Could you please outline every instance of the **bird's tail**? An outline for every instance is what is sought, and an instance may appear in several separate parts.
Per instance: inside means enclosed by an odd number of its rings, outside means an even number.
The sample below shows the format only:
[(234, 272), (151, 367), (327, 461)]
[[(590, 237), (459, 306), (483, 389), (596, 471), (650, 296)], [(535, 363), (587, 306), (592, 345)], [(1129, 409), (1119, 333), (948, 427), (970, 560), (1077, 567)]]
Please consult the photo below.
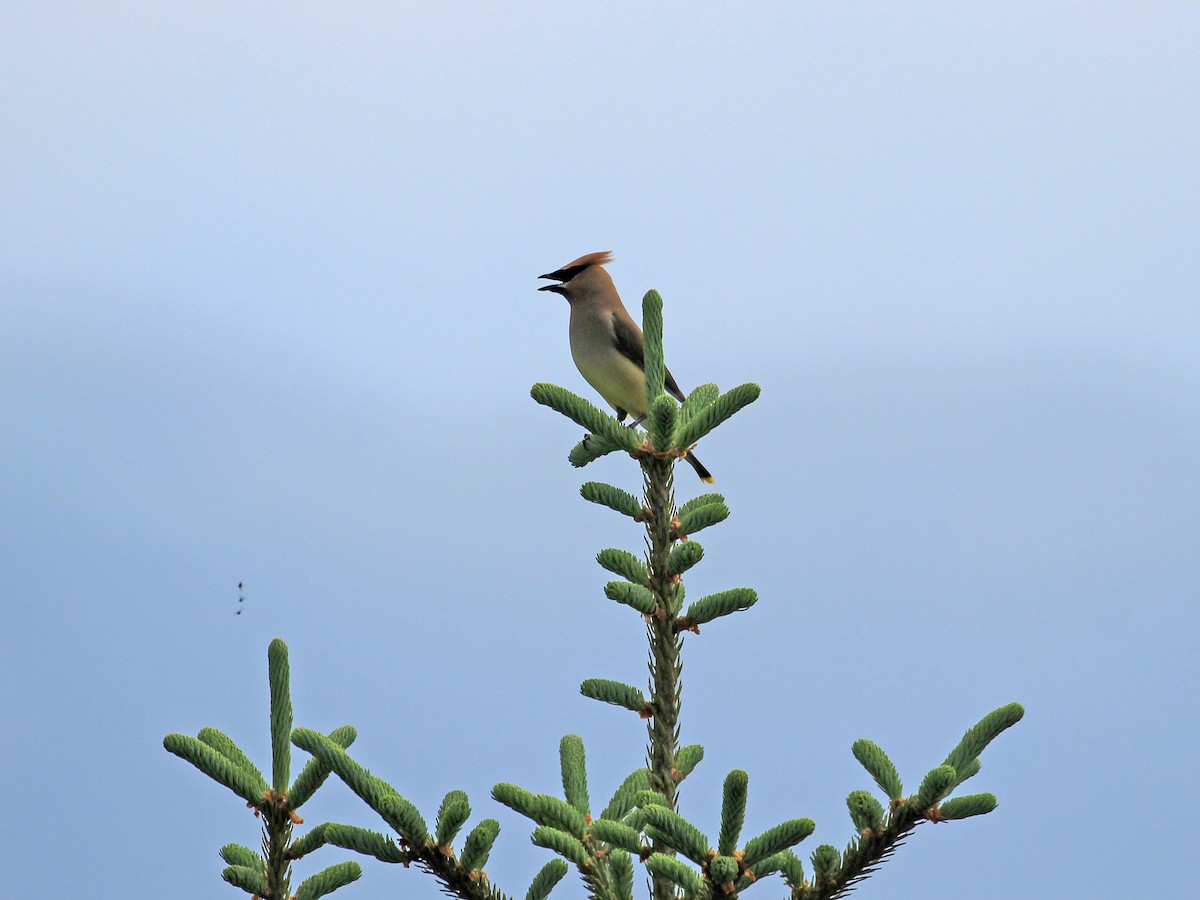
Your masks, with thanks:
[(702, 463), (696, 457), (693, 452), (688, 452), (685, 459), (692, 467), (703, 482), (712, 484), (714, 482), (714, 478)]

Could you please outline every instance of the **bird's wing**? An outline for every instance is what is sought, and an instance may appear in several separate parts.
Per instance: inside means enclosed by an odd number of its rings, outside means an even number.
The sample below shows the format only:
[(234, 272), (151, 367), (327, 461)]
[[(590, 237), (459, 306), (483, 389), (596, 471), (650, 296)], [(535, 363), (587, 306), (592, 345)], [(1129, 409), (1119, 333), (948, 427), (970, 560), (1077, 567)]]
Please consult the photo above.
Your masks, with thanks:
[[(616, 346), (620, 353), (644, 371), (644, 343), (643, 334), (634, 322), (627, 317), (623, 317), (614, 312), (611, 318), (613, 333)], [(664, 385), (667, 391), (681, 402), (686, 399), (669, 370), (664, 366), (665, 372)]]
[(622, 316), (613, 311), (610, 318), (615, 345), (618, 351), (624, 356), (644, 371), (644, 354), (643, 335), (634, 322), (626, 316)]

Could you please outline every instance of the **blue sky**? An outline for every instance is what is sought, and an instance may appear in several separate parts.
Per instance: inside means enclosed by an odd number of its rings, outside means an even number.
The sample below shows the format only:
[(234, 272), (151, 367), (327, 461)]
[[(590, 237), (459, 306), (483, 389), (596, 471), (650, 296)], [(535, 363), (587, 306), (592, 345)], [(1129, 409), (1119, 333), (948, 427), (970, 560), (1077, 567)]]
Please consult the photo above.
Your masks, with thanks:
[[(588, 391), (569, 360), (562, 298), (535, 292), (536, 276), (590, 250), (613, 249), (611, 272), (631, 309), (652, 286), (665, 296), (667, 357), (681, 384), (760, 382), (763, 398), (705, 441), (703, 457), (733, 511), (688, 581), (691, 596), (749, 584), (761, 603), (686, 643), (683, 738), (708, 750), (682, 795), (682, 811), (715, 833), (721, 780), (734, 767), (750, 772), (749, 833), (796, 815), (817, 820), (812, 846), (849, 839), (844, 796), (869, 782), (848, 751), (859, 736), (882, 744), (911, 788), (988, 709), (1020, 700), (1028, 715), (988, 750), (972, 788), (999, 796), (992, 816), (921, 830), (859, 895), (1007, 897), (1015, 881), (1042, 896), (1180, 896), (1189, 882), (1178, 852), (1180, 813), (1200, 800), (1186, 772), (1197, 739), (1200, 557), (1200, 372), (1196, 253), (1200, 222), (1200, 12), (1190, 3), (615, 5), (576, 4), (12, 3), (0, 10), (0, 557), (4, 878), (13, 896), (236, 896), (219, 878), (222, 843), (257, 844), (257, 825), (238, 800), (161, 750), (162, 735), (216, 725), (267, 765), (266, 644), (277, 635), (290, 643), (297, 725), (359, 727), (355, 756), (433, 816), (444, 792), (459, 787), (504, 829), (488, 870), (497, 886), (519, 896), (549, 853), (530, 846), (526, 823), (488, 799), (496, 781), (554, 790), (561, 734), (584, 736), (597, 806), (643, 757), (641, 723), (577, 695), (584, 677), (644, 678), (643, 632), (635, 616), (604, 599), (597, 549), (641, 546), (639, 533), (576, 495), (585, 479), (639, 485), (633, 462), (610, 457), (581, 472), (564, 461), (580, 429), (528, 399), (537, 380)], [(365, 877), (338, 897), (439, 896), (418, 873), (366, 863)], [(307, 820), (383, 826), (334, 781), (304, 809)], [(297, 869), (300, 877), (346, 856), (330, 850)], [(700, 491), (685, 469), (679, 499)]]

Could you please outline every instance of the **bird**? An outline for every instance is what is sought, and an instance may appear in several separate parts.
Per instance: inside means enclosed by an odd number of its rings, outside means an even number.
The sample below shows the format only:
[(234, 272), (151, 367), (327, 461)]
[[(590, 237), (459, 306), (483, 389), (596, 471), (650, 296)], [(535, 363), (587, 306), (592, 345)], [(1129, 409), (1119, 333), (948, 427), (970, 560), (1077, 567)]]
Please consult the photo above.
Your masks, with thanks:
[[(632, 425), (640, 424), (646, 417), (648, 406), (645, 383), (643, 332), (626, 309), (604, 265), (613, 261), (612, 251), (599, 251), (584, 255), (556, 270), (538, 277), (556, 282), (537, 289), (561, 294), (570, 304), (569, 340), (573, 360), (586, 381), (616, 410), (618, 421), (623, 422), (628, 414), (635, 416)], [(704, 483), (712, 483), (714, 478), (690, 450), (684, 457)], [(669, 370), (665, 368), (664, 388), (681, 403), (686, 398)]]

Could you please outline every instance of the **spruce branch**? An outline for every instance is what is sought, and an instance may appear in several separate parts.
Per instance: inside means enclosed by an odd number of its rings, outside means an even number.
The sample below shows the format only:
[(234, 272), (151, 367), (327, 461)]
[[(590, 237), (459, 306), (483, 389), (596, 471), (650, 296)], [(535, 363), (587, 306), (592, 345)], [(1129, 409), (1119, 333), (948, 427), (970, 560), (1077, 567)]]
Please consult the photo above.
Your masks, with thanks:
[(565, 798), (569, 804), (586, 817), (590, 815), (590, 802), (588, 794), (586, 767), (586, 755), (582, 739), (577, 735), (570, 734), (563, 737), (560, 743), (560, 766)]
[[(636, 712), (647, 721), (646, 765), (634, 770), (619, 787), (598, 820), (591, 817), (584, 745), (578, 735), (566, 735), (558, 746), (563, 799), (501, 782), (493, 788), (493, 799), (533, 820), (532, 842), (557, 854), (533, 879), (525, 900), (545, 900), (573, 863), (593, 900), (632, 900), (634, 856), (642, 860), (651, 878), (652, 900), (732, 899), (766, 875), (782, 872), (794, 900), (826, 900), (843, 896), (880, 865), (921, 822), (946, 822), (985, 814), (997, 808), (996, 797), (986, 793), (952, 797), (953, 790), (980, 771), (980, 755), (992, 740), (1023, 717), (1016, 703), (994, 710), (969, 729), (944, 762), (927, 773), (916, 792), (906, 798), (896, 768), (876, 743), (856, 740), (853, 753), (887, 797), (886, 805), (865, 789), (851, 792), (846, 801), (855, 834), (844, 851), (825, 843), (812, 852), (812, 881), (793, 849), (816, 828), (811, 819), (790, 819), (766, 830), (737, 850), (747, 810), (748, 775), (736, 769), (724, 781), (718, 847), (678, 811), (679, 787), (704, 756), (699, 744), (680, 746), (682, 632), (753, 606), (758, 596), (750, 587), (711, 593), (684, 609), (684, 576), (703, 558), (704, 550), (688, 536), (727, 519), (729, 510), (721, 494), (705, 493), (675, 508), (673, 466), (693, 444), (759, 396), (759, 386), (747, 383), (721, 395), (715, 385), (701, 385), (680, 405), (666, 393), (661, 297), (651, 290), (643, 301), (645, 384), (648, 401), (646, 433), (626, 427), (585, 400), (555, 385), (535, 384), (531, 396), (591, 431), (568, 457), (577, 467), (618, 449), (637, 459), (643, 478), (643, 498), (598, 481), (584, 484), (580, 495), (643, 524), (645, 559), (621, 549), (601, 550), (596, 561), (623, 579), (604, 586), (605, 595), (644, 616), (648, 649), (649, 693), (622, 682), (588, 678), (579, 687), (582, 694)], [(268, 649), (272, 775), (270, 782), (228, 736), (211, 727), (194, 737), (167, 735), (164, 746), (246, 800), (263, 822), (262, 854), (236, 843), (221, 847), (226, 882), (268, 900), (315, 900), (361, 877), (356, 862), (339, 863), (315, 873), (290, 893), (291, 863), (328, 844), (385, 862), (412, 865), (438, 878), (447, 893), (462, 900), (507, 900), (483, 872), (501, 829), (496, 819), (483, 819), (469, 831), (457, 856), (453, 844), (472, 814), (466, 793), (452, 789), (441, 802), (432, 834), (417, 807), (347, 754), (356, 732), (348, 724), (326, 735), (293, 725), (287, 646), (277, 638)], [(323, 822), (293, 842), (292, 827), (303, 822), (295, 812), (333, 773), (395, 830), (397, 839), (354, 825)], [(313, 756), (289, 789), (292, 743)]]
[(228, 788), (252, 806), (257, 807), (269, 791), (261, 780), (261, 775), (243, 768), (199, 739), (176, 733), (166, 735), (163, 743), (166, 750), (186, 760), (214, 780)]
[(219, 854), (224, 861), (230, 865), (251, 868), (255, 868), (261, 865), (261, 860), (257, 853), (251, 849), (242, 845), (230, 843), (220, 849)]
[(805, 839), (815, 830), (815, 824), (811, 819), (799, 818), (786, 821), (769, 829), (757, 837), (747, 842), (743, 850), (743, 863), (748, 866), (752, 866), (770, 856), (791, 848)]
[(608, 454), (625, 449), (624, 447), (601, 434), (588, 434), (568, 452), (568, 460), (573, 467), (580, 468)]
[(656, 451), (665, 452), (672, 449), (672, 438), (679, 408), (676, 400), (668, 395), (664, 395), (657, 398), (650, 406), (647, 421), (648, 432), (652, 443)]
[[(650, 690), (648, 732), (649, 743), (647, 752), (650, 788), (662, 795), (668, 808), (675, 809), (676, 781), (676, 756), (679, 746), (681, 643), (671, 620), (650, 617), (647, 624), (649, 647)], [(640, 461), (643, 474), (645, 507), (651, 512), (646, 526), (650, 575), (649, 586), (657, 605), (671, 614), (677, 607), (677, 576), (684, 568), (677, 558), (675, 569), (669, 564), (673, 557), (671, 526), (673, 506), (673, 461), (654, 457), (642, 457)], [(673, 900), (676, 882), (667, 869), (652, 870), (654, 900)], [(674, 850), (661, 839), (653, 839), (651, 845), (656, 857)], [(680, 544), (679, 547), (699, 547), (693, 544)]]
[[(265, 864), (268, 889), (267, 897), (288, 897), (291, 893), (291, 866), (292, 860), (289, 850), (292, 843), (293, 825), (303, 822), (291, 808), (285, 795), (273, 791), (268, 793), (259, 807), (263, 823), (262, 854)], [(286, 769), (277, 768), (276, 775), (285, 786), (291, 773)], [(290, 702), (288, 702), (289, 713), (288, 717), (290, 721)], [(274, 719), (275, 707), (272, 711)]]
[(953, 788), (956, 781), (956, 773), (952, 766), (942, 765), (931, 770), (922, 781), (917, 793), (912, 801), (920, 811), (929, 810), (949, 793)]
[(676, 781), (680, 782), (690, 774), (704, 757), (704, 749), (700, 744), (682, 746), (676, 753), (676, 768), (675, 775)]
[(518, 786), (508, 783), (497, 783), (492, 790), (492, 799), (527, 817), (537, 821), (537, 808), (536, 795)]
[(467, 794), (460, 790), (452, 790), (446, 794), (441, 803), (435, 822), (435, 839), (438, 846), (444, 848), (449, 847), (461, 828), (469, 818), (471, 810)]
[(743, 880), (737, 884), (739, 889), (743, 889), (758, 880), (781, 871), (788, 862), (788, 851), (782, 851), (765, 858), (747, 868), (747, 873)]
[(644, 511), (639, 501), (631, 494), (614, 486), (599, 482), (587, 482), (581, 486), (580, 491), (582, 497), (590, 502), (605, 506), (617, 512), (630, 517), (637, 521), (642, 521)]
[(959, 784), (979, 770), (979, 754), (997, 735), (1021, 719), (1024, 711), (1020, 705), (1014, 703), (995, 709), (969, 730), (946, 759), (960, 762), (967, 774), (957, 770), (948, 762), (931, 770), (924, 778), (916, 794), (906, 800), (903, 796), (900, 779), (895, 767), (879, 747), (869, 740), (861, 739), (854, 743), (852, 751), (892, 802), (880, 825), (876, 825), (882, 807), (865, 792), (853, 792), (847, 800), (858, 833), (842, 854), (825, 844), (814, 853), (813, 861), (816, 871), (809, 891), (803, 894), (805, 900), (830, 900), (843, 896), (857, 883), (872, 873), (922, 821), (942, 822), (985, 814), (996, 808), (995, 797), (989, 794), (980, 794), (942, 800)]
[(650, 590), (640, 584), (636, 584), (625, 582), (609, 582), (604, 589), (605, 596), (614, 601), (630, 607), (646, 616), (653, 616), (658, 608), (658, 599)]
[(270, 691), (270, 711), (273, 770), (272, 786), (274, 791), (281, 794), (288, 790), (290, 775), (290, 742), (293, 714), (290, 696), (290, 679), (287, 646), (280, 638), (271, 641), (268, 651), (268, 664)]
[(690, 499), (679, 506), (676, 513), (677, 517), (681, 519), (689, 515), (694, 511), (701, 507), (714, 504), (718, 504), (722, 506), (726, 505), (725, 499), (722, 494), (713, 492), (699, 495)]
[[(280, 741), (286, 744), (293, 720), (287, 650), (282, 640), (274, 639), (268, 648), (269, 717), (272, 746), (272, 779), (275, 787), (268, 787), (260, 771), (228, 736), (213, 727), (202, 728), (196, 738), (171, 733), (164, 738), (165, 749), (187, 760), (246, 800), (262, 823), (261, 855), (239, 844), (226, 844), (220, 854), (229, 865), (221, 875), (227, 882), (250, 893), (269, 898), (291, 896), (291, 862), (327, 842), (331, 825), (319, 825), (298, 841), (292, 841), (293, 826), (303, 823), (295, 809), (314, 793), (331, 771), (318, 761), (308, 763), (289, 790), (290, 746), (281, 748)], [(321, 871), (298, 887), (296, 896), (322, 896), (362, 875), (357, 863), (348, 863)], [(355, 729), (345, 725), (322, 739), (337, 747), (349, 746), (355, 738)]]
[(633, 584), (643, 586), (647, 583), (649, 576), (648, 568), (642, 560), (627, 551), (608, 547), (597, 554), (597, 562), (605, 569), (624, 578)]
[(582, 842), (570, 834), (549, 826), (540, 825), (532, 832), (531, 839), (535, 845), (551, 850), (581, 869), (586, 869), (589, 863), (588, 853)]
[(942, 821), (962, 819), (992, 812), (997, 807), (997, 801), (994, 795), (987, 793), (982, 793), (952, 798), (941, 803), (934, 814), (929, 815), (930, 821)]
[(695, 505), (686, 510), (681, 508), (678, 513), (678, 524), (674, 530), (674, 537), (679, 538), (684, 538), (695, 534), (704, 529), (721, 522), (728, 518), (730, 512), (724, 501), (716, 501), (701, 505)]
[(652, 708), (640, 690), (630, 685), (607, 679), (592, 678), (581, 683), (580, 691), (584, 696), (627, 709), (637, 713), (644, 718), (649, 718), (652, 714)]
[[(413, 855), (397, 845), (395, 841), (377, 832), (361, 827), (337, 823), (325, 823), (309, 832), (305, 837), (295, 843), (291, 850), (292, 858), (299, 858), (314, 850), (319, 846), (327, 844), (373, 857), (382, 862), (409, 865), (414, 859)], [(309, 840), (315, 835), (319, 835), (319, 842)]]
[(315, 900), (332, 892), (338, 888), (354, 882), (361, 877), (362, 871), (358, 863), (351, 861), (346, 861), (331, 866), (312, 876), (301, 883), (295, 895), (295, 900)]
[(547, 794), (534, 794), (518, 786), (506, 783), (501, 783), (493, 786), (492, 795), (494, 799), (542, 826), (550, 827), (568, 834), (577, 839), (582, 839), (586, 833), (585, 814), (568, 802)]
[[(664, 393), (665, 375), (663, 336), (663, 300), (656, 290), (650, 290), (644, 295), (642, 304), (643, 320), (642, 325), (644, 338), (643, 343), (644, 366), (647, 402), (652, 405)], [(658, 449), (667, 449), (664, 445)]]
[(882, 805), (870, 792), (863, 790), (852, 791), (847, 800), (847, 806), (854, 826), (859, 835), (878, 832), (883, 826), (885, 812)]
[(639, 811), (646, 807), (653, 806), (659, 806), (669, 808), (673, 808), (673, 804), (669, 798), (661, 792), (653, 789), (648, 789), (640, 791), (635, 795), (634, 802)]
[[(441, 881), (448, 892), (464, 900), (507, 900), (478, 869), (466, 866), (452, 855), (447, 855), (430, 833), (418, 809), (386, 782), (371, 773), (354, 760), (336, 742), (310, 729), (298, 728), (293, 731), (292, 742), (321, 761), (399, 834), (402, 844), (393, 853), (387, 840), (370, 831), (331, 824), (325, 827), (324, 842), (337, 844), (389, 862), (400, 862), (405, 865), (415, 864)], [(482, 864), (500, 827), (494, 820), (484, 820), (472, 833), (471, 859), (466, 862)]]
[(757, 384), (747, 383), (734, 388), (707, 405), (695, 415), (685, 420), (681, 419), (677, 425), (672, 445), (681, 448), (690, 447), (726, 420), (751, 403), (758, 399), (762, 390)]
[(525, 900), (546, 900), (552, 890), (567, 873), (569, 867), (561, 860), (551, 860), (537, 873), (526, 894)]
[(260, 771), (231, 738), (214, 727), (203, 727), (197, 734), (197, 739), (218, 752), (236, 766), (252, 776), (260, 786), (260, 791), (268, 790), (267, 782)]
[(664, 568), (668, 577), (672, 577), (681, 575), (697, 564), (703, 557), (703, 547), (695, 541), (688, 541), (674, 546), (668, 553)]
[(718, 852), (724, 855), (731, 855), (736, 849), (744, 821), (748, 792), (748, 774), (741, 770), (733, 770), (727, 777), (724, 783), (721, 816), (721, 828), (718, 843)]
[[(954, 769), (956, 773), (955, 787), (978, 770), (978, 758), (989, 743), (1005, 730), (1020, 721), (1024, 714), (1024, 708), (1019, 703), (1010, 703), (989, 713), (965, 733), (963, 738), (947, 757), (944, 764)], [(969, 768), (973, 763), (974, 769)]]
[(633, 858), (630, 853), (618, 848), (612, 848), (608, 860), (608, 865), (612, 896), (616, 900), (632, 900), (633, 876)]
[(643, 808), (643, 826), (645, 833), (659, 844), (663, 844), (684, 855), (700, 866), (709, 859), (710, 840), (693, 825), (673, 810), (663, 806), (650, 805)]
[(687, 898), (703, 898), (707, 896), (706, 884), (700, 873), (675, 857), (656, 851), (647, 858), (645, 865), (654, 877), (655, 887), (661, 882), (669, 886), (670, 895), (674, 896), (675, 886), (679, 887)]
[(241, 866), (230, 866), (222, 871), (222, 878), (228, 883), (256, 897), (270, 897), (270, 887), (266, 878), (265, 873), (256, 868)]
[(705, 597), (689, 605), (685, 614), (678, 620), (677, 627), (681, 630), (699, 631), (698, 626), (728, 615), (748, 609), (757, 602), (757, 592), (749, 588), (735, 588)]
[[(331, 823), (323, 823), (312, 828), (305, 834), (293, 842), (288, 849), (288, 855), (294, 860), (302, 858), (322, 846), (331, 843), (326, 836)], [(223, 851), (221, 857), (226, 858)], [(227, 859), (227, 861), (233, 862), (235, 861)]]
[(852, 746), (852, 753), (873, 778), (891, 801), (898, 801), (904, 796), (900, 777), (894, 765), (881, 748), (867, 739), (858, 739)]
[(735, 883), (739, 876), (741, 868), (737, 859), (726, 855), (719, 855), (710, 861), (707, 868), (709, 878), (713, 885), (719, 888), (722, 893), (727, 895), (733, 892), (736, 887)]
[(594, 435), (602, 437), (620, 449), (633, 453), (640, 445), (637, 429), (627, 428), (586, 400), (565, 389), (555, 385), (542, 383), (532, 386), (531, 395), (536, 402), (554, 409), (577, 423)]
[(421, 847), (430, 841), (427, 827), (418, 810), (386, 782), (372, 774), (349, 756), (344, 749), (318, 732), (305, 728), (296, 728), (291, 739), (297, 746), (314, 756), (327, 766), (355, 793), (384, 819), (413, 848)]
[(981, 768), (981, 763), (979, 758), (969, 760), (963, 764), (961, 768), (956, 768), (957, 778), (956, 787), (962, 784), (962, 783), (978, 774)]
[(783, 874), (786, 883), (795, 890), (803, 888), (806, 882), (803, 863), (795, 853), (789, 850), (783, 852), (780, 870)]
[(556, 828), (582, 840), (586, 833), (586, 815), (566, 801), (548, 794), (539, 794), (534, 796), (534, 814), (532, 818), (539, 823)]
[(841, 862), (841, 856), (835, 847), (825, 844), (816, 848), (811, 857), (814, 870), (814, 885), (819, 890), (820, 886), (833, 884), (835, 880), (835, 875)]
[[(692, 419), (715, 401), (720, 395), (717, 385), (709, 383), (701, 385), (692, 390), (681, 407), (676, 424), (677, 432), (685, 427)], [(676, 446), (680, 445), (676, 441)]]
[[(624, 900), (631, 874), (629, 860), (621, 858), (619, 847), (631, 843), (636, 848), (640, 847), (638, 832), (612, 820), (591, 821), (587, 787), (586, 762), (583, 741), (576, 735), (567, 735), (560, 741), (559, 756), (565, 800), (545, 794), (535, 794), (511, 784), (497, 784), (492, 791), (495, 799), (532, 819), (538, 826), (531, 837), (534, 843), (552, 850), (576, 866), (591, 895), (599, 900)], [(626, 791), (638, 780), (631, 776), (623, 787)], [(617, 847), (608, 847), (606, 838), (616, 840)]]
[[(289, 804), (293, 810), (298, 808), (311, 797), (313, 793), (323, 785), (332, 771), (316, 759), (311, 759), (302, 770), (287, 793)], [(328, 734), (329, 739), (344, 749), (349, 747), (357, 737), (357, 733), (353, 726), (344, 725)]]
[(613, 796), (601, 815), (601, 819), (615, 820), (623, 818), (635, 805), (635, 799), (638, 793), (647, 789), (649, 782), (649, 770), (643, 767), (631, 773), (616, 790)]
[(489, 857), (493, 846), (500, 831), (500, 824), (494, 819), (489, 818), (481, 821), (474, 827), (465, 840), (460, 860), (461, 868), (472, 874), (481, 872)]
[(589, 824), (589, 837), (623, 849), (635, 855), (640, 854), (643, 846), (639, 831), (621, 822), (605, 819), (599, 819)]

